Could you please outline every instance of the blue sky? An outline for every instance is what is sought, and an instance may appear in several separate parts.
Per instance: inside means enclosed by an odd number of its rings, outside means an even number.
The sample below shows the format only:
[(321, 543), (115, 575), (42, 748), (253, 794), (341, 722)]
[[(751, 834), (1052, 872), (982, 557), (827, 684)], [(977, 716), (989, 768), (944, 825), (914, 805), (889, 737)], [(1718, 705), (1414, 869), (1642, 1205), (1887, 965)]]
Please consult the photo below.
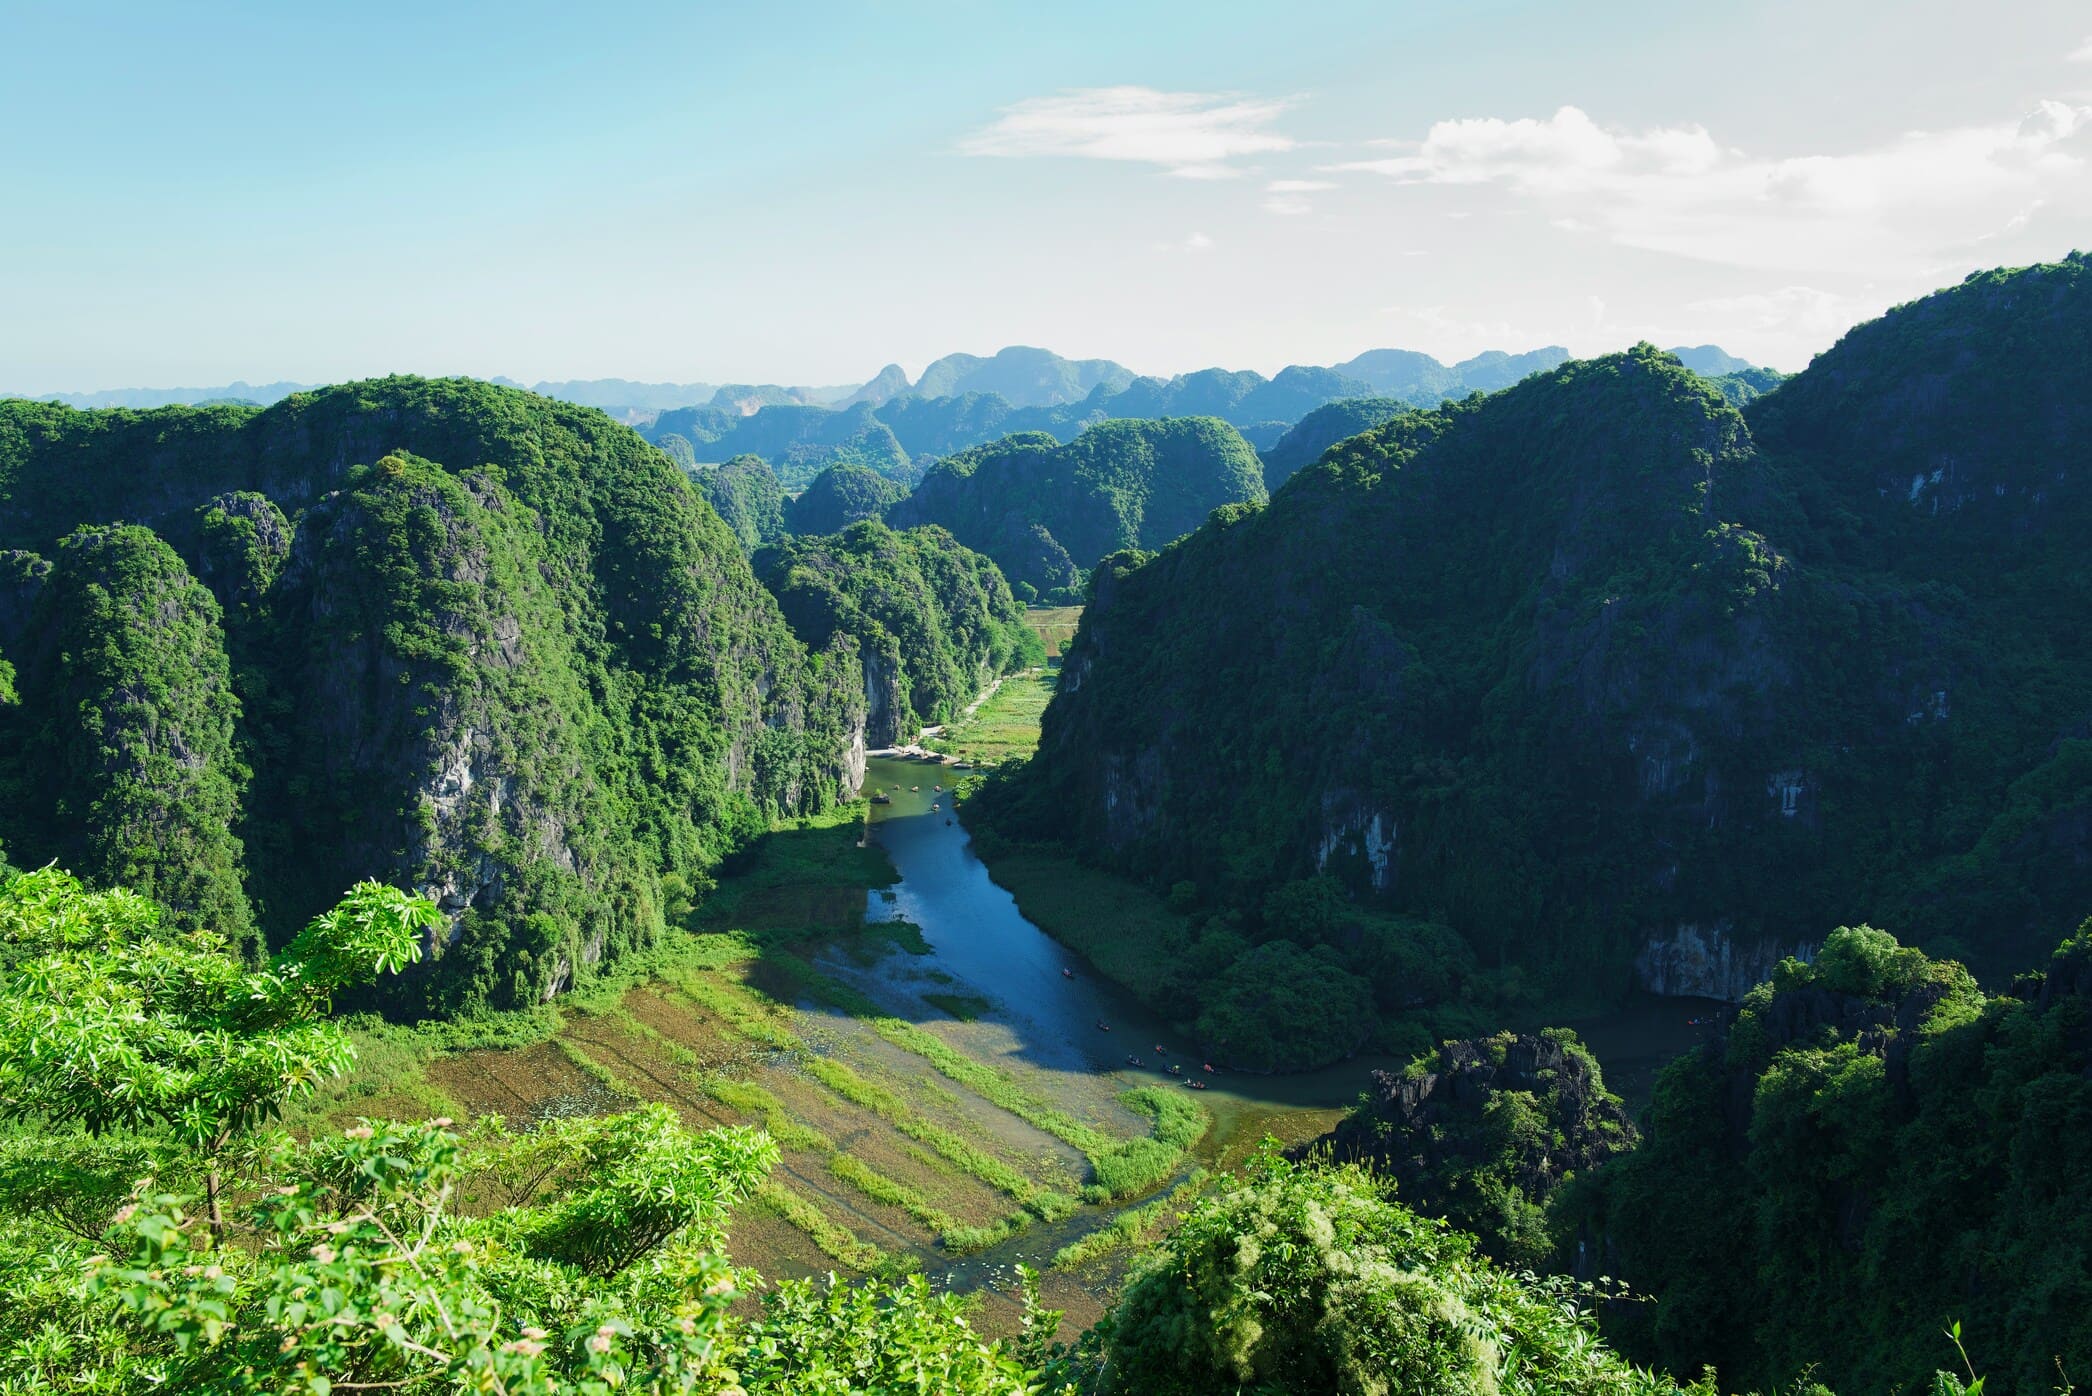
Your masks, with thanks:
[(420, 373), (835, 383), (1013, 342), (1116, 358), (1144, 372), (1337, 361), (1384, 344), (1454, 356), (1558, 342), (1587, 354), (1634, 341), (1716, 343), (1794, 369), (1856, 320), (1983, 266), (2057, 257), (2092, 235), (2092, 12), (2078, 0), (1976, 6), (1932, 0), (1686, 4), (1603, 3), (1041, 4), (106, 6), (0, 3), (0, 391), (26, 392)]

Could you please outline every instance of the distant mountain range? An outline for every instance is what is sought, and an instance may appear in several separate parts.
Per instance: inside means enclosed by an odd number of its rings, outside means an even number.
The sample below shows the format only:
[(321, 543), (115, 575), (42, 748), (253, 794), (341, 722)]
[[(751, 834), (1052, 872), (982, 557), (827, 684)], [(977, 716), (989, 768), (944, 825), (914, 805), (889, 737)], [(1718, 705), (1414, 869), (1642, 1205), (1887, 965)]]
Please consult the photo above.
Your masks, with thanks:
[(221, 402), (244, 403), (266, 406), (297, 392), (310, 390), (314, 385), (283, 381), (259, 385), (237, 381), (223, 386), (206, 388), (125, 388), (93, 392), (47, 394), (36, 400), (55, 402), (78, 408), (120, 408), (143, 409), (174, 405), (198, 405)]
[[(629, 422), (681, 408), (711, 408), (745, 417), (774, 406), (875, 407), (900, 398), (944, 399), (992, 394), (1012, 409), (1048, 409), (1113, 398), (1143, 388), (1125, 407), (1140, 401), (1169, 404), (1174, 415), (1220, 415), (1244, 428), (1268, 422), (1283, 428), (1325, 402), (1351, 396), (1391, 396), (1422, 404), (1502, 388), (1569, 360), (1569, 351), (1557, 345), (1518, 354), (1489, 351), (1451, 365), (1416, 351), (1377, 348), (1330, 367), (1290, 366), (1274, 377), (1214, 368), (1168, 378), (1145, 377), (1109, 359), (1069, 359), (1037, 347), (1008, 346), (987, 357), (956, 352), (932, 362), (912, 384), (899, 364), (889, 364), (863, 385), (811, 386), (650, 382), (613, 378), (525, 383), (498, 375), (488, 381), (608, 412)], [(143, 408), (223, 402), (267, 405), (318, 385), (286, 381), (257, 384), (240, 382), (203, 388), (133, 388), (42, 395), (40, 399), (82, 408)], [(1671, 349), (1693, 371), (1709, 377), (1740, 373), (1753, 366), (1713, 345)], [(1114, 410), (1089, 420), (1161, 413)], [(1029, 421), (1011, 429), (1051, 429)]]
[[(835, 405), (861, 390), (854, 384), (825, 387), (644, 382), (615, 378), (537, 382), (530, 385), (498, 374), (487, 381), (630, 418), (697, 404), (714, 405), (747, 413), (772, 404)], [(286, 381), (257, 385), (238, 380), (225, 386), (196, 388), (126, 388), (90, 392), (45, 394), (36, 399), (74, 407), (147, 409), (165, 406), (228, 403), (268, 406), (296, 392), (312, 391), (323, 385)]]

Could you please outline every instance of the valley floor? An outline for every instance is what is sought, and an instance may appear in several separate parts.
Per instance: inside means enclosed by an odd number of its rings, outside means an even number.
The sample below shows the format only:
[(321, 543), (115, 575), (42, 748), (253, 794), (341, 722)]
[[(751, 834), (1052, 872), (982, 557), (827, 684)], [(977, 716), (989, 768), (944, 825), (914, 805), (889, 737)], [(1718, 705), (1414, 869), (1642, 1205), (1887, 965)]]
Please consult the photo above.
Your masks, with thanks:
[[(1267, 1136), (1291, 1145), (1327, 1131), (1385, 1060), (1360, 1058), (1302, 1076), (1213, 1079), (1197, 1094), (1163, 1071), (1165, 1042), (1184, 1069), (1198, 1066), (1184, 1038), (1118, 987), (1151, 981), (1182, 920), (1155, 892), (1043, 850), (998, 855), (990, 879), (953, 817), (950, 766), (888, 757), (872, 761), (871, 783), (892, 802), (791, 823), (763, 838), (666, 943), (549, 1007), (461, 1027), (362, 1026), (360, 1068), (289, 1122), (306, 1131), (370, 1117), (506, 1117), (512, 1124), (663, 1101), (693, 1126), (760, 1124), (782, 1147), (782, 1160), (756, 1201), (734, 1217), (730, 1254), (770, 1278), (925, 1270), (938, 1284), (983, 1292), (990, 1326), (1014, 1322), (1014, 1265), (1044, 1270), (1044, 1301), (1084, 1327), (1109, 1304), (1129, 1255), (1171, 1223), (1213, 1173), (1238, 1165)], [(980, 758), (1030, 752), (1054, 675), (1014, 676), (946, 736), (953, 750)]]

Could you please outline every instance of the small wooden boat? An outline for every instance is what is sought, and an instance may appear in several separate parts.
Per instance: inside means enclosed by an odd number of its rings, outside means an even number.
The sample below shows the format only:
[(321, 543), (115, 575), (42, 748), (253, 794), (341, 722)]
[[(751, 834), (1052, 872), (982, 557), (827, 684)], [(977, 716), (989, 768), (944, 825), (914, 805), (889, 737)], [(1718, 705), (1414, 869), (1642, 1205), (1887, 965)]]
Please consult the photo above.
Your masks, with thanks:
[(1063, 977), (1071, 980), (1075, 978), (1071, 969), (1064, 967), (1061, 971)]
[(891, 797), (884, 794), (876, 794), (871, 797), (871, 804), (886, 805), (892, 803)]
[(1111, 1031), (1111, 1027), (1100, 1019), (1096, 1025), (1098, 1030), (1107, 1032)]
[(1167, 1065), (1166, 1070), (1173, 1075), (1181, 1075), (1181, 1067), (1177, 1064), (1171, 1063)]
[(940, 792), (945, 788), (940, 784), (933, 784), (933, 790)]
[(1206, 1090), (1208, 1087), (1206, 1082), (1187, 1079), (1185, 1083), (1189, 1088), (1196, 1090)]
[(1203, 1064), (1203, 1069), (1210, 1075), (1216, 1075), (1221, 1074), (1218, 1069), (1214, 1067), (1209, 1062)]
[(1129, 1054), (1125, 1059), (1128, 1064), (1135, 1067), (1144, 1067), (1145, 1064), (1142, 1059)]
[(1154, 1049), (1159, 1056), (1166, 1056), (1166, 1050), (1162, 1045), (1157, 1044)]

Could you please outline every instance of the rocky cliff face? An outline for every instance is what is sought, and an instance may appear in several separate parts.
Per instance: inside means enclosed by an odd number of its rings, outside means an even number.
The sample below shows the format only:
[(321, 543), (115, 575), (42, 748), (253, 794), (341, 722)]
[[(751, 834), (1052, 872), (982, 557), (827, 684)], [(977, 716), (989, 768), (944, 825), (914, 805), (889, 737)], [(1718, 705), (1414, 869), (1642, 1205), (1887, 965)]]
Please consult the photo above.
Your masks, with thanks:
[(902, 732), (903, 714), (908, 711), (906, 696), (901, 689), (901, 669), (894, 657), (877, 648), (864, 648), (862, 654), (866, 708), (865, 741), (872, 749), (891, 748), (914, 738), (914, 732)]
[(1813, 951), (1811, 943), (1755, 940), (1738, 943), (1733, 922), (1717, 921), (1708, 924), (1682, 923), (1645, 941), (1634, 959), (1635, 979), (1640, 988), (1659, 995), (1712, 998), (1737, 1003), (1756, 985), (1770, 979), (1779, 961), (1790, 956), (1806, 961)]
[[(643, 900), (621, 907), (603, 894), (630, 849), (609, 837), (616, 823), (591, 772), (590, 706), (556, 607), (527, 565), (513, 500), (482, 474), (454, 477), (429, 463), (387, 455), (367, 482), (310, 510), (273, 602), (274, 632), (293, 657), (285, 675), (302, 698), (290, 720), (285, 784), (343, 793), (327, 813), (356, 812), (352, 823), (329, 830), (332, 818), (305, 819), (286, 857), (305, 870), (315, 899), (360, 871), (431, 894), (450, 920), (446, 940), (428, 946), (433, 958), (461, 938), (467, 915), (500, 915), (525, 881), (552, 884), (538, 894), (566, 903), (585, 930), (563, 939), (558, 955), (600, 957), (603, 944), (641, 944), (661, 927), (623, 922)], [(403, 529), (413, 532), (405, 554), (376, 578), (367, 571), (369, 557), (400, 542)]]
[(226, 612), (243, 618), (253, 613), (289, 557), (293, 530), (281, 510), (265, 496), (251, 491), (228, 491), (202, 506), (197, 545), (197, 574)]

